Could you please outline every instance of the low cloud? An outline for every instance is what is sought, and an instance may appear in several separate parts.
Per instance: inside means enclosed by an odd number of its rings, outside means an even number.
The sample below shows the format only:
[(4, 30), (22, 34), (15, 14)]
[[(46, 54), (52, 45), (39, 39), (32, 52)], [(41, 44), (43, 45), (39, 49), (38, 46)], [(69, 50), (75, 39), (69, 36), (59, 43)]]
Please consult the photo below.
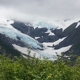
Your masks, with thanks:
[(46, 21), (50, 21), (60, 19), (58, 20), (62, 19), (75, 18), (79, 18), (80, 16), (80, 9), (79, 11), (80, 7), (80, 0), (0, 0), (0, 16), (3, 17), (1, 16), (5, 17), (21, 21), (26, 21), (24, 22), (29, 21), (36, 21), (41, 20)]

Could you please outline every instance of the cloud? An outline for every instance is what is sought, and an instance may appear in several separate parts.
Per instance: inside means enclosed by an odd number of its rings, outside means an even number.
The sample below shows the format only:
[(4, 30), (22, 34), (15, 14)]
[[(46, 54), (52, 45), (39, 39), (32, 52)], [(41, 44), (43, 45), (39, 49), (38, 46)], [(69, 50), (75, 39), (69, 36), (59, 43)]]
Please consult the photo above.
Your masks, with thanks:
[(80, 9), (79, 11), (80, 7), (80, 0), (0, 0), (0, 15), (3, 16), (13, 19), (24, 21), (26, 22), (27, 21), (45, 20), (51, 20), (51, 21), (56, 19), (60, 19), (73, 18), (79, 18), (80, 16)]

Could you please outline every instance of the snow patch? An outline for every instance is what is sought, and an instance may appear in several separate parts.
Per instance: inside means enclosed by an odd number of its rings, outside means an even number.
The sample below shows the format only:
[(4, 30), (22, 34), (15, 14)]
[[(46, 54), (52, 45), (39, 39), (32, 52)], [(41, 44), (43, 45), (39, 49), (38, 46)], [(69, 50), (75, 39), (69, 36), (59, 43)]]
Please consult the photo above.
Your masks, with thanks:
[(46, 30), (48, 31), (44, 33), (49, 33), (49, 35), (56, 35), (50, 31), (52, 30)]
[(39, 37), (35, 37), (35, 39), (41, 38)]
[[(62, 52), (65, 52), (69, 50), (72, 46), (73, 45), (68, 45), (70, 46), (65, 47), (55, 50), (53, 49), (55, 48), (50, 48), (48, 47), (44, 50), (40, 52), (44, 54), (42, 55), (49, 58), (53, 58), (55, 54), (56, 57), (58, 57), (56, 55), (59, 54), (57, 55), (61, 55)], [(58, 54), (56, 54), (56, 53), (57, 53)]]
[(65, 39), (68, 37), (64, 37), (64, 38), (58, 40), (54, 42), (46, 42), (48, 43), (44, 42), (42, 43), (45, 48), (49, 46), (54, 46), (52, 45), (56, 46), (57, 45)]
[(78, 28), (80, 24), (80, 22), (78, 22), (76, 28)]
[[(37, 51), (29, 49), (26, 47), (21, 47), (15, 44), (13, 44), (13, 47), (19, 51), (24, 54), (29, 55), (32, 57), (34, 57), (35, 54), (35, 58), (41, 58), (41, 56), (38, 52), (37, 54)], [(27, 53), (30, 51), (30, 54)]]
[(62, 38), (58, 40), (53, 43), (55, 46), (57, 45), (65, 39), (68, 37), (63, 37), (65, 38)]

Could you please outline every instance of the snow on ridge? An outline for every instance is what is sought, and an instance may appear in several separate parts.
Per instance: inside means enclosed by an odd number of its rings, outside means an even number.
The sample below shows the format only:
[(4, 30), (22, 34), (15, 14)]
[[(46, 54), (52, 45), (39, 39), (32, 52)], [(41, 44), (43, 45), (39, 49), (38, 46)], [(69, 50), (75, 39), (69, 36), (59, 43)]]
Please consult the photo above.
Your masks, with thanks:
[(46, 22), (33, 22), (32, 24), (34, 28), (39, 27), (37, 28), (42, 28), (53, 29), (58, 28), (56, 26), (50, 23)]
[(35, 37), (35, 39), (41, 38), (39, 37)]
[[(48, 47), (42, 51), (39, 51), (39, 52), (42, 56), (51, 60), (54, 59), (52, 60), (57, 59), (57, 55), (61, 55), (62, 52), (65, 52), (69, 50), (72, 46), (73, 45), (68, 45), (70, 46), (63, 47), (59, 49), (55, 50), (54, 48)], [(57, 54), (56, 55), (56, 53), (57, 53)]]
[(68, 37), (63, 37), (65, 38), (62, 38), (58, 40), (53, 43), (55, 46), (57, 45), (65, 39)]
[[(69, 26), (73, 23), (76, 22), (78, 22), (80, 19), (68, 19), (67, 21), (61, 20), (59, 20), (55, 21), (57, 20), (49, 21), (45, 22), (47, 21), (39, 21), (31, 22), (24, 25), (29, 25), (35, 27), (33, 28), (39, 27), (37, 28), (42, 28), (53, 29), (57, 29), (55, 28), (59, 29), (62, 28), (63, 30), (63, 31)], [(6, 18), (1, 17), (0, 20), (0, 24), (3, 24), (8, 25), (14, 23), (14, 21)]]
[(50, 29), (54, 29), (58, 28), (56, 29), (61, 29), (62, 27), (63, 31), (72, 24), (72, 23), (77, 22), (80, 20), (78, 19), (70, 19), (66, 21), (62, 20), (64, 21), (60, 20), (62, 21), (57, 20), (59, 21), (54, 21), (48, 22), (50, 21), (46, 22), (39, 21), (35, 22), (32, 22), (32, 25), (35, 29), (36, 27), (41, 28), (46, 28), (50, 30)]
[(49, 33), (49, 35), (56, 35), (50, 31), (52, 30), (46, 30), (48, 31), (44, 33)]
[(80, 24), (80, 22), (78, 22), (76, 28), (78, 28)]
[(53, 42), (46, 42), (48, 43), (44, 42), (42, 43), (45, 48), (48, 46), (54, 46), (52, 45), (56, 46), (57, 45), (65, 39), (68, 37), (63, 37), (65, 38), (58, 39), (57, 41)]
[(78, 22), (80, 19), (77, 19), (73, 18), (75, 19), (70, 19), (66, 21), (63, 20), (62, 22), (61, 20), (59, 21), (60, 20), (51, 22), (53, 25), (57, 26), (57, 29), (61, 29), (62, 27), (63, 31), (73, 23), (76, 22)]

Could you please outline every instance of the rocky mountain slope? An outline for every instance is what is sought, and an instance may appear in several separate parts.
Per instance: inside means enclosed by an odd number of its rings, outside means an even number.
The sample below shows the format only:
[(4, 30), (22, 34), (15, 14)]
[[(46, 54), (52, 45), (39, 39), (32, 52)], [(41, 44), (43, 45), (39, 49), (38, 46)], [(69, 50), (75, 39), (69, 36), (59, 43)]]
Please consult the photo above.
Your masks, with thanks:
[[(17, 21), (15, 21), (7, 19), (0, 19), (0, 45), (4, 47), (5, 48), (7, 48), (7, 47), (13, 50), (12, 53), (18, 55), (19, 50), (21, 53), (22, 51), (22, 53), (27, 55), (28, 53), (28, 49), (32, 50), (31, 51), (31, 54), (29, 55), (34, 56), (34, 53), (36, 53), (36, 57), (41, 57), (41, 58), (45, 57), (51, 60), (52, 58), (56, 59), (56, 53), (61, 54), (59, 53), (64, 52), (64, 54), (67, 54), (67, 52), (72, 51), (73, 51), (73, 54), (77, 54), (80, 55), (80, 31), (79, 33), (80, 29), (79, 20), (67, 21), (68, 22), (63, 21), (63, 23), (58, 21), (59, 22), (54, 21), (53, 23), (44, 22), (30, 23), (25, 23)], [(6, 44), (6, 47), (5, 46)]]

